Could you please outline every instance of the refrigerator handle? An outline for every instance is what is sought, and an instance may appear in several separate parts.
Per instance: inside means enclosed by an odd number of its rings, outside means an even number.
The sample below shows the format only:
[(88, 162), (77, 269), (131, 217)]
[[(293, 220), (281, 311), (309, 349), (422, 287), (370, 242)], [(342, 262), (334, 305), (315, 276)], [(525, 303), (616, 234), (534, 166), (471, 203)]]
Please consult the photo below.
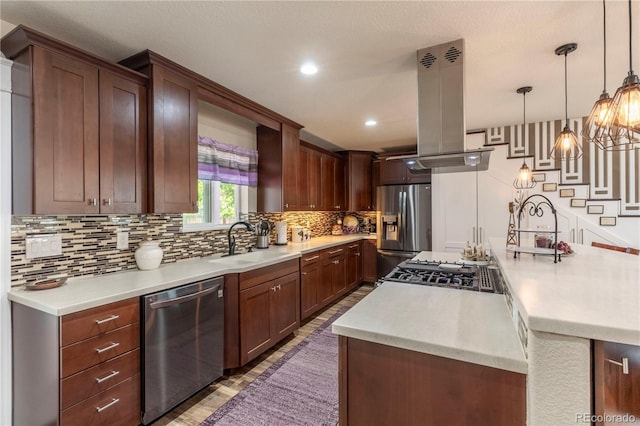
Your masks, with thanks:
[(400, 235), (402, 247), (405, 247), (407, 237), (406, 235), (407, 229), (406, 231), (407, 213), (407, 192), (402, 190), (400, 194), (401, 198), (400, 210), (402, 217), (402, 222), (399, 235)]
[(398, 209), (397, 218), (398, 216), (397, 223), (397, 238), (402, 247), (404, 243), (403, 240), (404, 240), (402, 234), (404, 227), (404, 221), (403, 198), (403, 192), (399, 190), (398, 195)]

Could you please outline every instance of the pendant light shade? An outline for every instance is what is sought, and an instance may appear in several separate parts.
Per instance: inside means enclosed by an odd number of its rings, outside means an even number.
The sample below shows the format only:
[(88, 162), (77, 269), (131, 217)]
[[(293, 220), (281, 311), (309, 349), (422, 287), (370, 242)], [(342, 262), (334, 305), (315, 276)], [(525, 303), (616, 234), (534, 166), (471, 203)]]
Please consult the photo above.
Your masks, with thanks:
[(605, 0), (603, 0), (603, 91), (599, 98), (595, 103), (586, 121), (582, 131), (583, 140), (595, 143), (600, 149), (605, 150), (613, 149), (613, 144), (610, 136), (611, 114), (610, 115), (612, 99), (609, 95), (606, 89), (606, 7)]
[(570, 129), (569, 125), (567, 107), (568, 98), (567, 89), (567, 55), (577, 49), (577, 43), (570, 43), (558, 47), (555, 51), (556, 55), (564, 55), (565, 59), (564, 69), (565, 73), (565, 125), (562, 131), (556, 140), (554, 146), (549, 154), (550, 158), (559, 158), (562, 160), (568, 160), (577, 159), (582, 156), (582, 148), (575, 133)]
[(632, 68), (632, 11), (631, 0), (628, 0), (629, 29), (629, 71), (627, 76), (624, 80), (622, 86), (618, 88), (613, 98), (610, 110), (610, 116), (611, 124), (609, 130), (609, 135), (611, 139), (613, 149), (619, 150), (636, 148), (640, 148), (640, 79), (634, 72)]
[[(526, 150), (523, 150), (523, 163), (513, 183), (514, 188), (519, 189), (530, 189), (536, 186), (536, 182), (529, 167), (527, 166), (525, 158)], [(522, 131), (523, 147), (527, 145), (526, 134), (526, 94), (532, 90), (532, 86), (527, 86), (516, 89), (518, 93), (523, 95), (523, 126)]]

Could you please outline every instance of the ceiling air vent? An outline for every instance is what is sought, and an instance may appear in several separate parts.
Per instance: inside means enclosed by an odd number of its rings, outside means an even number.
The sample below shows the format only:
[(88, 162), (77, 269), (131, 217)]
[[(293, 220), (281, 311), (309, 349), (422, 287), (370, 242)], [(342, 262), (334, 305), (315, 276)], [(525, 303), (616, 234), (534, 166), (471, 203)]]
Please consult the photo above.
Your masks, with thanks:
[(447, 50), (445, 54), (445, 58), (451, 63), (453, 63), (461, 56), (462, 52), (455, 47), (452, 46)]
[(433, 65), (436, 60), (436, 57), (429, 52), (427, 52), (420, 61), (420, 62), (425, 68), (429, 68)]

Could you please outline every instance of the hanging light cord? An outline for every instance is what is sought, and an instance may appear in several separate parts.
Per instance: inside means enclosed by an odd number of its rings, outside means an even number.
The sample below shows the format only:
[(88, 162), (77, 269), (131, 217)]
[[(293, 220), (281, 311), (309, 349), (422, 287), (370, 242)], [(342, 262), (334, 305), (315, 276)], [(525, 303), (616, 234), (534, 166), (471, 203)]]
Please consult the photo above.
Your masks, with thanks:
[(603, 39), (604, 43), (603, 56), (604, 77), (603, 88), (603, 93), (606, 93), (606, 9), (605, 0), (603, 0)]
[(565, 124), (567, 128), (568, 126), (568, 105), (567, 78), (567, 56), (568, 52), (566, 49), (564, 53), (565, 61), (564, 69), (565, 73)]
[(629, 0), (628, 4), (629, 14), (629, 58), (630, 62), (629, 69), (629, 75), (633, 75), (632, 67), (632, 9), (631, 0)]
[(527, 91), (523, 92), (523, 135), (522, 133), (523, 141), (523, 162), (526, 155), (526, 92)]

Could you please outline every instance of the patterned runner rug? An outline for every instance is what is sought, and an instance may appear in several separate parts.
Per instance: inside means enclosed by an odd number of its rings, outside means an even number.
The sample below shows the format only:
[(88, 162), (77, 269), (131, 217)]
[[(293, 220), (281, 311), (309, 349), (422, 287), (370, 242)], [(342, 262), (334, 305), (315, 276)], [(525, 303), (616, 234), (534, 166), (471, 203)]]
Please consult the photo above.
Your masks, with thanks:
[(348, 309), (343, 308), (265, 371), (250, 384), (206, 419), (200, 426), (222, 425), (239, 426), (248, 426), (333, 425), (338, 424), (338, 337), (331, 333), (331, 324)]

